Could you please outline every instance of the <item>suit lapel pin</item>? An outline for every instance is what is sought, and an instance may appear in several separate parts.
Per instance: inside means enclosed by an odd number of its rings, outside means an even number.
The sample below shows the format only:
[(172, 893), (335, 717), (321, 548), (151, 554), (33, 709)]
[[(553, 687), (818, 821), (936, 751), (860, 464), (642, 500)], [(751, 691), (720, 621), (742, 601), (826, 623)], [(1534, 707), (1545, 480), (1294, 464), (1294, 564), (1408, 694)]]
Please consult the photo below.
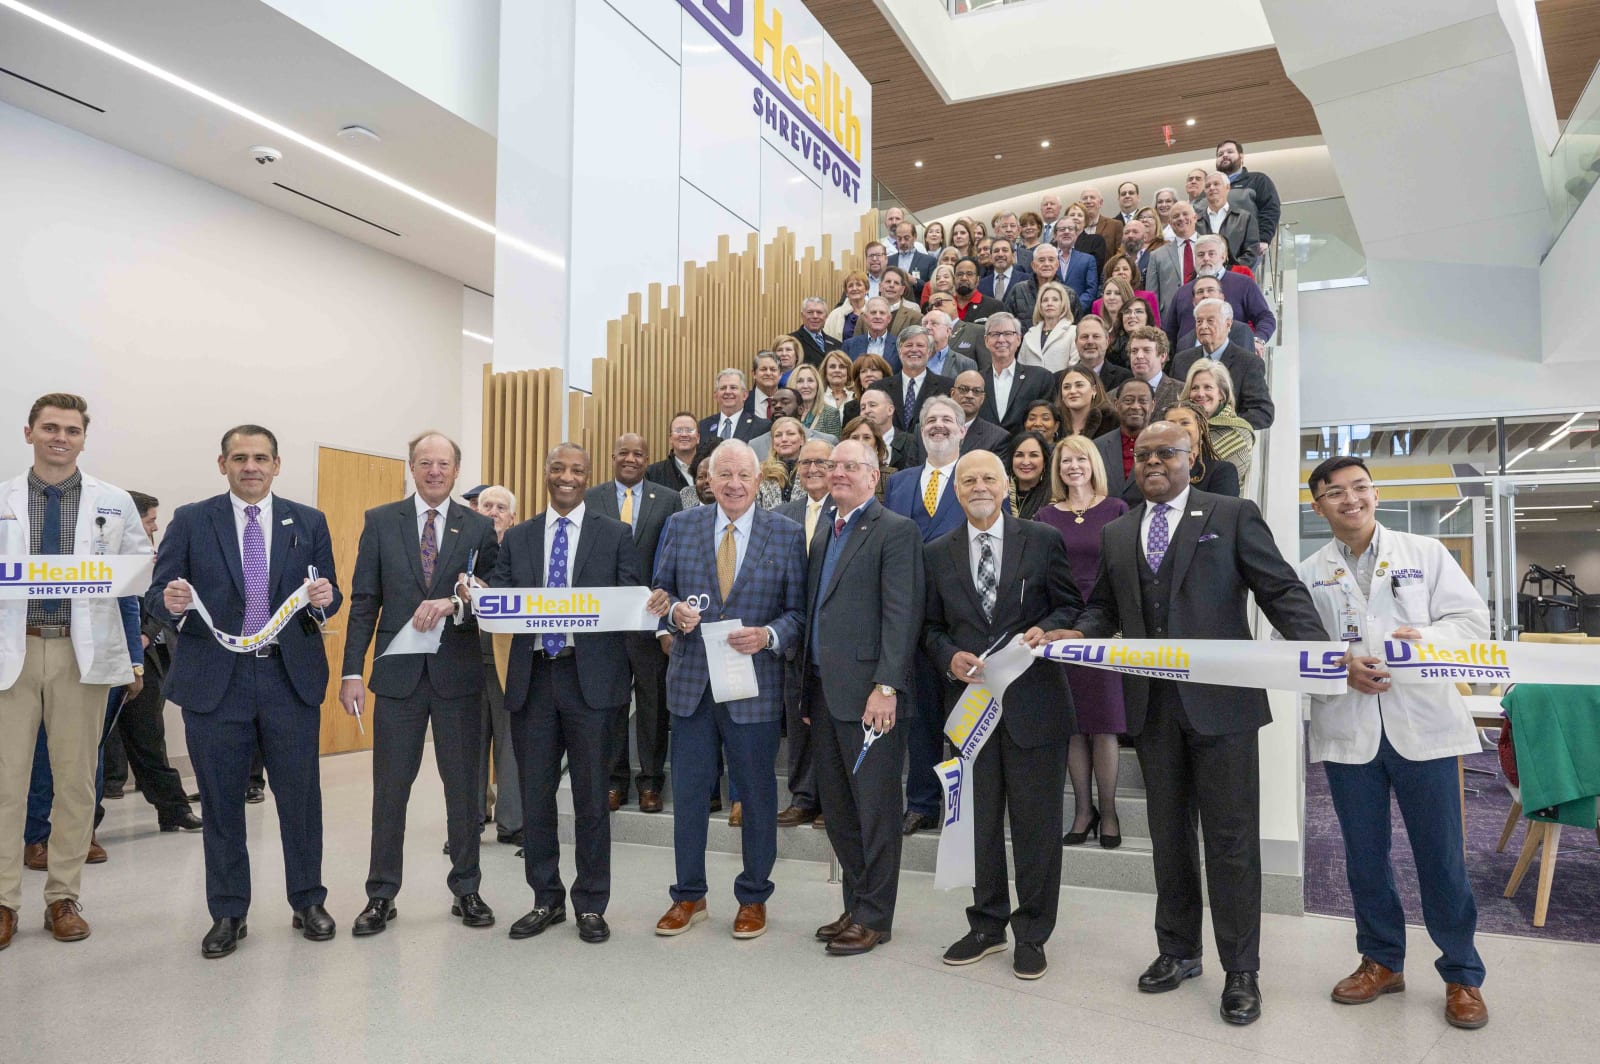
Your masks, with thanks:
[(288, 526), (293, 524), (293, 518), (284, 518), (280, 523), (284, 526)]
[(457, 528), (448, 528), (449, 533), (454, 534), (458, 533), (459, 529)]
[(1199, 517), (1203, 516), (1203, 511), (1199, 510), (1189, 512), (1191, 517)]

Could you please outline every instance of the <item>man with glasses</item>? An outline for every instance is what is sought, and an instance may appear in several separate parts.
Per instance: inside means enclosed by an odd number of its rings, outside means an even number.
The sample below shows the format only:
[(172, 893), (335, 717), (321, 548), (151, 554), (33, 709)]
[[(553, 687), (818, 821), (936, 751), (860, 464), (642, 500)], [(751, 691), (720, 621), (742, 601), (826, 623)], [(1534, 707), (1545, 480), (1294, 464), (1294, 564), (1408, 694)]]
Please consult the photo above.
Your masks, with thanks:
[(693, 485), (692, 464), (700, 443), (700, 433), (697, 420), (691, 412), (681, 411), (673, 415), (669, 427), (669, 452), (667, 457), (648, 466), (645, 471), (645, 480), (679, 491)]
[(926, 369), (931, 373), (952, 379), (965, 371), (978, 369), (977, 361), (968, 355), (952, 349), (951, 345), (954, 317), (954, 300), (948, 293), (939, 293), (940, 299), (930, 300), (930, 309), (921, 317), (921, 324), (927, 330), (930, 353)]
[[(1219, 961), (1226, 975), (1219, 1013), (1226, 1022), (1242, 1026), (1260, 1018), (1261, 998), (1258, 986), (1261, 884), (1258, 729), (1271, 720), (1266, 693), (1258, 689), (1161, 680), (1123, 676), (1128, 734), (1134, 741), (1145, 781), (1157, 891), (1156, 926), (1159, 956), (1137, 980), (1141, 992), (1166, 992), (1201, 974), (1203, 904), (1197, 821), (1203, 833), (1206, 882)], [(1190, 489), (1190, 440), (1182, 426), (1160, 421), (1139, 432), (1133, 457), (1143, 502), (1103, 529), (1101, 575), (1075, 630), (1050, 634), (1050, 638), (1107, 637), (1120, 631), (1125, 638), (1168, 640), (1252, 640), (1248, 594), (1286, 640), (1325, 641), (1328, 636), (1309, 593), (1277, 550), (1270, 530), (1253, 502)]]
[(1481, 641), (1489, 639), (1488, 606), (1439, 540), (1386, 528), (1376, 519), (1379, 493), (1363, 460), (1345, 455), (1323, 461), (1308, 478), (1313, 510), (1327, 521), (1335, 539), (1299, 566), (1324, 626), (1350, 645), (1348, 691), (1336, 696), (1311, 696), (1309, 760), (1323, 762), (1346, 850), (1346, 870), (1354, 907), (1360, 965), (1331, 990), (1334, 1002), (1360, 1005), (1405, 988), (1406, 920), (1395, 884), (1391, 851), (1391, 790), (1400, 807), (1419, 882), (1424, 924), (1441, 953), (1434, 965), (1446, 984), (1445, 1018), (1453, 1026), (1476, 1029), (1489, 1021), (1480, 990), (1486, 971), (1474, 944), (1476, 909), (1464, 857), (1457, 757), (1480, 752), (1479, 739), (1466, 706), (1451, 683), (1391, 687), (1380, 655), (1385, 640)]
[(1142, 498), (1135, 473), (1135, 444), (1138, 436), (1154, 417), (1155, 406), (1153, 392), (1148, 382), (1131, 377), (1118, 387), (1113, 398), (1113, 408), (1119, 420), (1119, 428), (1095, 438), (1094, 442), (1101, 454), (1106, 470), (1108, 495), (1121, 498), (1135, 506)]
[(1011, 438), (1001, 427), (980, 416), (986, 393), (985, 379), (980, 372), (969, 370), (957, 375), (951, 389), (951, 395), (961, 409), (965, 419), (965, 433), (961, 442), (961, 453), (965, 454), (973, 450), (987, 450), (999, 457), (1003, 464), (1009, 465)]
[[(992, 360), (984, 339), (984, 324), (975, 318), (971, 320), (961, 320), (956, 297), (948, 293), (936, 292), (930, 297), (929, 312), (940, 311), (949, 317), (950, 327), (947, 345), (952, 357), (960, 356), (955, 368), (945, 368), (944, 375), (953, 377), (968, 368), (983, 370), (989, 368)], [(968, 360), (974, 364), (969, 367), (964, 364)], [(1000, 309), (996, 303), (992, 309)]]
[(1277, 322), (1255, 279), (1226, 269), (1226, 244), (1221, 236), (1209, 234), (1194, 238), (1196, 268), (1188, 283), (1175, 289), (1170, 300), (1162, 296), (1160, 303), (1163, 327), (1174, 340), (1193, 327), (1193, 310), (1197, 302), (1193, 297), (1192, 286), (1201, 278), (1209, 276), (1217, 279), (1221, 289), (1221, 296), (1232, 308), (1234, 318), (1249, 324), (1255, 337), (1257, 353), (1262, 353), (1266, 344), (1274, 334)]
[(990, 316), (985, 327), (985, 340), (991, 354), (991, 368), (983, 373), (986, 393), (980, 415), (1003, 428), (1011, 437), (1021, 432), (1029, 403), (1037, 398), (1054, 399), (1054, 375), (1042, 368), (1018, 365), (1015, 359), (1021, 343), (1021, 325), (1014, 315), (1002, 311)]
[(1275, 417), (1275, 407), (1265, 375), (1265, 361), (1252, 350), (1230, 342), (1233, 310), (1229, 303), (1219, 298), (1200, 300), (1193, 311), (1196, 345), (1173, 358), (1172, 377), (1185, 380), (1189, 368), (1202, 357), (1221, 363), (1228, 369), (1234, 381), (1236, 412), (1259, 432), (1271, 426)]
[(987, 256), (976, 258), (966, 258), (959, 260), (954, 267), (958, 318), (970, 325), (982, 325), (991, 315), (1002, 310), (999, 302), (980, 288), (980, 272)]

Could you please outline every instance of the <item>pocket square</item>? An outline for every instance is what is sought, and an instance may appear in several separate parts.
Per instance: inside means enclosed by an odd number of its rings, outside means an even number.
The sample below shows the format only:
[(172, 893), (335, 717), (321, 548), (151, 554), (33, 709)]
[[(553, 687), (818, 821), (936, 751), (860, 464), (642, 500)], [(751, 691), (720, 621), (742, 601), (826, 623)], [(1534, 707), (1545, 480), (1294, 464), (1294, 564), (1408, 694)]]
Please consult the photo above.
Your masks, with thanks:
[(1210, 532), (1211, 533), (1206, 533), (1199, 537), (1197, 542), (1202, 543), (1218, 539), (1221, 537), (1218, 533)]

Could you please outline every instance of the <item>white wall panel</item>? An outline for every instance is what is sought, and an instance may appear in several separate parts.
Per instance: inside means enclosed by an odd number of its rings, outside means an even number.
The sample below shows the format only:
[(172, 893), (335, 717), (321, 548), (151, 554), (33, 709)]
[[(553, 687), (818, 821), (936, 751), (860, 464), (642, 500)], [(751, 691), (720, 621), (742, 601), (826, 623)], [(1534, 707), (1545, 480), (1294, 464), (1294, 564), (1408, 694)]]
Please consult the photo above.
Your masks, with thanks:
[(763, 143), (761, 163), (761, 189), (760, 230), (763, 243), (775, 237), (779, 228), (785, 228), (797, 237), (797, 253), (802, 254), (807, 246), (820, 248), (822, 211), (821, 206), (821, 191), (808, 175), (799, 170), (784, 157), (782, 149)]
[(619, 15), (676, 61), (681, 58), (683, 12), (675, 0), (604, 0)]
[[(572, 283), (569, 308), (572, 387), (591, 388), (592, 359), (605, 355), (606, 322), (625, 312), (627, 294), (646, 291), (652, 282), (673, 283), (681, 264), (677, 256), (679, 67), (654, 44), (607, 3), (579, 4), (577, 10), (573, 148), (572, 216), (576, 238), (569, 254)], [(624, 220), (633, 226), (647, 220), (647, 228), (624, 237), (613, 225)]]
[(686, 17), (683, 21), (682, 75), (681, 176), (739, 217), (748, 226), (755, 226), (759, 217), (760, 166), (760, 140), (754, 128), (755, 116), (752, 110), (752, 82), (746, 70), (700, 24)]
[(717, 255), (718, 235), (729, 235), (732, 250), (742, 251), (749, 233), (755, 231), (752, 227), (687, 182), (680, 182), (679, 231), (679, 262), (690, 261), (701, 263), (712, 261)]

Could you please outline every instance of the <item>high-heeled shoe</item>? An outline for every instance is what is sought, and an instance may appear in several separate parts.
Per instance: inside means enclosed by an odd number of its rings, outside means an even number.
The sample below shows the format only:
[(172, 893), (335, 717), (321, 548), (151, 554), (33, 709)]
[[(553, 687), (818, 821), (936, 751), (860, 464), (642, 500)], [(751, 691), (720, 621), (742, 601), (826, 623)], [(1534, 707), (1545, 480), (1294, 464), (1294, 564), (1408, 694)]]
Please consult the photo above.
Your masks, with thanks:
[(1100, 812), (1091, 806), (1091, 817), (1085, 830), (1081, 832), (1067, 832), (1062, 839), (1062, 845), (1067, 846), (1082, 845), (1090, 835), (1099, 836)]
[(1120, 833), (1113, 834), (1102, 831), (1099, 835), (1099, 842), (1101, 847), (1108, 850), (1118, 848), (1122, 842), (1122, 835)]

